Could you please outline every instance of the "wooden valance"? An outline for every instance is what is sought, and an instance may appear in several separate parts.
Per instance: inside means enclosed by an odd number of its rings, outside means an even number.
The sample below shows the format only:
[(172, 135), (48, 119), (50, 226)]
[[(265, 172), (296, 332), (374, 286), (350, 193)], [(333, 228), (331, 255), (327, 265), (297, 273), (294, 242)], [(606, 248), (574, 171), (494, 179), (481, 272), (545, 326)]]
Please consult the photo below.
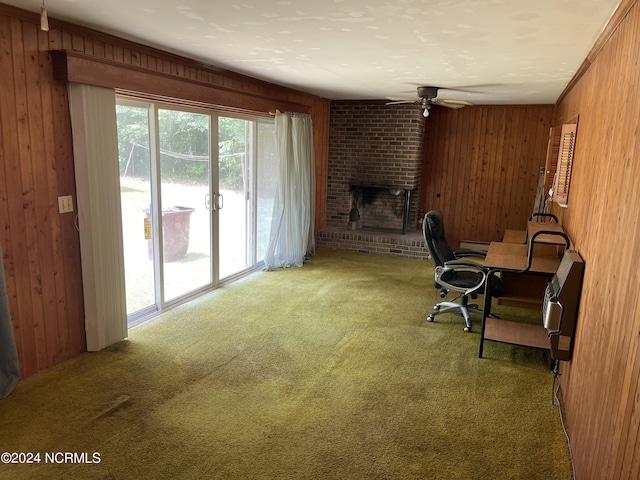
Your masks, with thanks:
[(268, 98), (249, 92), (215, 86), (205, 82), (129, 65), (68, 50), (49, 51), (52, 57), (54, 77), (56, 80), (80, 83), (144, 94), (148, 94), (154, 98), (179, 99), (226, 111), (237, 111), (264, 114), (277, 110), (289, 112), (310, 113), (309, 106), (278, 99)]

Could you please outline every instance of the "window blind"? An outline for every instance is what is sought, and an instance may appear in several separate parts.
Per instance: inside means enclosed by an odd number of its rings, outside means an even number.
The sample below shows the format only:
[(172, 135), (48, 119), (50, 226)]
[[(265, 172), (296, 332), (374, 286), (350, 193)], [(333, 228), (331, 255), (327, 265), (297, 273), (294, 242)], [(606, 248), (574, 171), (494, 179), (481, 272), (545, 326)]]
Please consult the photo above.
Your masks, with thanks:
[(555, 177), (555, 185), (553, 197), (553, 201), (564, 207), (568, 206), (568, 199), (571, 173), (575, 147), (577, 124), (563, 124), (561, 131), (557, 165), (557, 169)]
[(69, 98), (73, 139), (73, 145), (81, 252), (87, 348), (90, 352), (100, 350), (127, 337), (126, 297), (124, 279), (124, 256), (123, 252), (115, 98), (115, 91), (111, 89), (69, 82)]

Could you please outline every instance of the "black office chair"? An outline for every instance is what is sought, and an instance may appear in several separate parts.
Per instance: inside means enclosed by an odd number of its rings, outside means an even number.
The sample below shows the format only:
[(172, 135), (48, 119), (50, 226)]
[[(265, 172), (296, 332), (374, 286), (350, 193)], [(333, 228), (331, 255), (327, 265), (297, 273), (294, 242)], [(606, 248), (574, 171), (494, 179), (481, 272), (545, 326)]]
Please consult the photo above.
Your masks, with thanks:
[[(452, 301), (445, 301), (437, 303), (433, 308), (433, 312), (427, 316), (427, 321), (433, 321), (435, 316), (442, 313), (457, 311), (464, 317), (465, 323), (464, 332), (470, 332), (472, 326), (469, 311), (482, 312), (478, 305), (468, 303), (469, 297), (476, 299), (478, 293), (483, 293), (487, 274), (483, 266), (469, 260), (460, 260), (460, 258), (472, 256), (479, 257), (486, 257), (486, 252), (468, 249), (452, 250), (446, 240), (444, 231), (443, 214), (438, 210), (433, 210), (426, 214), (423, 221), (423, 232), (425, 243), (435, 264), (434, 286), (440, 289), (440, 297), (444, 299), (449, 292), (459, 293), (459, 303)], [(498, 297), (502, 289), (502, 284), (499, 278), (493, 276), (494, 280), (491, 286), (492, 296)]]

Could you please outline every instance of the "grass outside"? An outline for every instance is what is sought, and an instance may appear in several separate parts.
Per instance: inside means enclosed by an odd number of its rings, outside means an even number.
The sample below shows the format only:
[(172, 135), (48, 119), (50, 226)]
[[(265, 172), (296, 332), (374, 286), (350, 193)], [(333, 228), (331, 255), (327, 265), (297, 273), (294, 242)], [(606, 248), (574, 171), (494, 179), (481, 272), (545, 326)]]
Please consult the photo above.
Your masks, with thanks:
[[(188, 293), (211, 282), (211, 248), (210, 211), (205, 204), (208, 187), (204, 185), (189, 185), (164, 182), (162, 186), (162, 209), (178, 206), (194, 209), (188, 220), (188, 225), (176, 225), (175, 231), (184, 231), (188, 239), (188, 250), (182, 258), (164, 263), (164, 279), (165, 301), (169, 301)], [(126, 177), (121, 179), (121, 194), (127, 304), (127, 313), (130, 314), (155, 303), (154, 275), (151, 240), (145, 238), (145, 219), (148, 215), (151, 198), (149, 180)], [(219, 270), (221, 279), (247, 267), (246, 254), (246, 202), (242, 193), (222, 190), (224, 206), (219, 215), (220, 229), (220, 261)], [(169, 242), (166, 236), (169, 230), (166, 216), (163, 220), (165, 233), (165, 242)], [(186, 238), (173, 239), (186, 242)]]

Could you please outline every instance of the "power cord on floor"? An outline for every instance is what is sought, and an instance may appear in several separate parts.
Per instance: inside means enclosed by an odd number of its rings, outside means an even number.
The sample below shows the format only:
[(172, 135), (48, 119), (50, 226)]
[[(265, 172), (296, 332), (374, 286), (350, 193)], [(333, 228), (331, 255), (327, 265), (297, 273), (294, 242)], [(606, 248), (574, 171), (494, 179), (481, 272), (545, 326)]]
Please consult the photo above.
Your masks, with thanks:
[(554, 360), (555, 364), (552, 371), (553, 375), (552, 392), (551, 405), (559, 407), (558, 409), (562, 427), (565, 435), (569, 451), (572, 470), (572, 476), (573, 480), (576, 480), (575, 473), (575, 468), (572, 449), (568, 433), (565, 425), (561, 407), (560, 402), (558, 398), (558, 392), (560, 388), (560, 382), (558, 381), (560, 374), (558, 370), (558, 366), (559, 362), (556, 360)]

